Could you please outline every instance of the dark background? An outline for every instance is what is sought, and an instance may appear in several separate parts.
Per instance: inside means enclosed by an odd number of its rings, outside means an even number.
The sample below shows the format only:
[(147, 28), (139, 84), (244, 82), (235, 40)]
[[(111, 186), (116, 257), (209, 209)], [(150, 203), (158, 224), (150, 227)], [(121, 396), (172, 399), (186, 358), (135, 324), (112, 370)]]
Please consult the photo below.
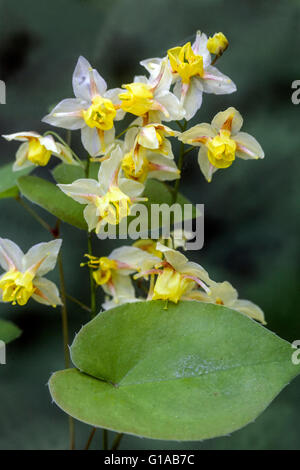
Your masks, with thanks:
[[(165, 55), (167, 48), (192, 40), (198, 28), (210, 35), (222, 30), (230, 40), (230, 47), (219, 63), (220, 70), (229, 75), (237, 85), (238, 91), (232, 95), (218, 96), (206, 95), (195, 122), (209, 122), (215, 113), (230, 106), (238, 107), (244, 118), (244, 130), (257, 138), (266, 152), (266, 160), (255, 162), (237, 161), (230, 169), (217, 172), (211, 184), (206, 183), (197, 165), (195, 151), (187, 157), (182, 190), (194, 203), (205, 203), (205, 246), (199, 253), (191, 252), (191, 258), (205, 266), (213, 278), (219, 281), (226, 279), (239, 289), (241, 298), (247, 298), (259, 304), (265, 312), (269, 328), (285, 339), (292, 341), (300, 338), (298, 301), (299, 293), (299, 193), (300, 145), (299, 126), (300, 108), (291, 103), (291, 82), (300, 78), (299, 61), (300, 1), (274, 0), (225, 1), (217, 0), (121, 0), (99, 1), (68, 0), (36, 1), (30, 0), (14, 2), (2, 0), (0, 4), (0, 77), (7, 84), (7, 104), (0, 107), (0, 133), (4, 134), (25, 130), (45, 131), (46, 127), (40, 121), (50, 107), (66, 97), (72, 97), (71, 76), (78, 57), (82, 53), (107, 80), (110, 88), (132, 81), (133, 75), (144, 73), (138, 63), (141, 59)], [(23, 337), (8, 346), (8, 364), (0, 369), (0, 449), (64, 449), (67, 441), (67, 418), (51, 401), (46, 385), (51, 372), (64, 368), (60, 327), (60, 312), (31, 302), (23, 309), (0, 303), (0, 316), (13, 321), (23, 329)], [(254, 423), (230, 436), (197, 443), (176, 443), (125, 437), (120, 449), (300, 449), (300, 382), (298, 377)], [(49, 235), (12, 200), (0, 200), (0, 236), (13, 239), (25, 250), (35, 243), (50, 240)], [(78, 267), (86, 248), (86, 234), (64, 224), (63, 230), (67, 291), (86, 301), (88, 297), (88, 275)], [(70, 305), (71, 338), (88, 319), (88, 315)], [(3, 164), (13, 160), (18, 145), (1, 140), (0, 157)], [(83, 447), (90, 429), (86, 425), (77, 424), (77, 446)], [(95, 254), (109, 254), (114, 244), (99, 242), (94, 244)], [(94, 440), (94, 448), (100, 448), (100, 431)], [(77, 133), (73, 141), (75, 147), (81, 152)], [(52, 223), (53, 219), (40, 210)]]

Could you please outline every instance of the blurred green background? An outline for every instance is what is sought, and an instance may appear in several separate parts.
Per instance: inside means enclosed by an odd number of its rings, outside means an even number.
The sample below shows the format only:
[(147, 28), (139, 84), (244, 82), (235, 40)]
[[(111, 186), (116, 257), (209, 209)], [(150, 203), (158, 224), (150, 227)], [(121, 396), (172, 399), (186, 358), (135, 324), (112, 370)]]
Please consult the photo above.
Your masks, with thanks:
[[(198, 168), (195, 151), (188, 156), (185, 164), (183, 191), (194, 203), (205, 203), (205, 247), (199, 252), (191, 252), (191, 258), (205, 266), (213, 278), (220, 281), (227, 279), (238, 288), (241, 297), (251, 299), (264, 309), (270, 330), (290, 341), (300, 338), (298, 302), (299, 292), (299, 232), (300, 108), (291, 103), (291, 82), (300, 78), (298, 54), (300, 43), (300, 2), (289, 0), (234, 0), (102, 0), (57, 0), (47, 1), (21, 0), (14, 2), (2, 0), (0, 4), (0, 77), (7, 84), (7, 104), (0, 106), (1, 134), (27, 130), (45, 131), (46, 127), (39, 120), (48, 112), (48, 108), (64, 98), (72, 97), (71, 76), (79, 54), (88, 58), (113, 87), (131, 81), (134, 74), (144, 73), (139, 64), (140, 59), (165, 55), (167, 48), (192, 40), (197, 28), (209, 34), (222, 30), (230, 40), (230, 48), (220, 60), (218, 67), (236, 82), (238, 90), (234, 95), (218, 96), (206, 95), (195, 122), (209, 122), (215, 113), (229, 106), (238, 108), (244, 118), (244, 130), (257, 138), (265, 150), (266, 159), (258, 162), (237, 161), (230, 169), (217, 172), (211, 184), (206, 183)], [(8, 346), (6, 366), (0, 366), (0, 449), (64, 449), (67, 445), (67, 418), (51, 401), (46, 385), (51, 372), (64, 368), (60, 327), (60, 312), (32, 302), (22, 309), (0, 304), (0, 316), (13, 321), (23, 329), (23, 336)], [(300, 378), (290, 385), (254, 423), (230, 436), (197, 443), (177, 443), (148, 440), (125, 436), (120, 449), (300, 449)], [(35, 243), (50, 240), (49, 235), (12, 200), (0, 200), (0, 236), (14, 240), (25, 250)], [(88, 299), (88, 275), (78, 267), (86, 248), (86, 234), (64, 224), (63, 229), (67, 290), (83, 300)], [(69, 305), (71, 338), (89, 318), (76, 307)], [(18, 145), (2, 140), (0, 144), (2, 164), (13, 160)], [(82, 448), (87, 439), (89, 427), (76, 423), (78, 449)], [(94, 243), (95, 254), (108, 254), (114, 246), (111, 242)], [(92, 448), (100, 448), (101, 436), (98, 431)], [(77, 150), (81, 151), (78, 134), (73, 141)], [(54, 219), (39, 211), (54, 223)]]

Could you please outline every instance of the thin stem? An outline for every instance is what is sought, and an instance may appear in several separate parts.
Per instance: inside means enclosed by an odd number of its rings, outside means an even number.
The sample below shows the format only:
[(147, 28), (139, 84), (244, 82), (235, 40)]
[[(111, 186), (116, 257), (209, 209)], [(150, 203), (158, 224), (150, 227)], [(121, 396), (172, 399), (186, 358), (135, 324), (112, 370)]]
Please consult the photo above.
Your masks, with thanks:
[[(97, 310), (96, 301), (96, 285), (94, 281), (93, 274), (93, 269), (89, 267), (90, 283), (90, 302), (91, 318), (94, 318), (96, 314), (96, 308)], [(88, 232), (88, 254), (92, 256), (93, 255), (92, 244), (92, 233)], [(87, 179), (89, 176), (90, 163), (90, 159), (89, 155), (87, 159), (86, 170), (86, 175)]]
[[(58, 258), (58, 262), (60, 281), (60, 290), (62, 302), (61, 315), (62, 313), (62, 325), (63, 339), (64, 351), (65, 367), (68, 368), (70, 367), (69, 337), (68, 322), (68, 318), (66, 302), (66, 297), (65, 280), (61, 253), (59, 253)], [(68, 416), (69, 426), (70, 446), (70, 450), (75, 450), (75, 427), (73, 418), (70, 416)]]
[[(180, 148), (180, 152), (178, 161), (178, 165), (177, 165), (180, 172), (182, 171), (183, 162), (184, 160), (185, 150), (185, 146), (183, 142), (181, 142)], [(177, 179), (174, 187), (173, 200), (174, 204), (177, 200), (177, 198), (180, 185), (181, 177)], [(184, 132), (187, 126), (187, 122), (185, 119), (184, 124), (182, 127), (183, 131)]]
[(182, 132), (186, 129), (184, 129), (184, 124), (183, 124), (179, 121), (177, 120), (175, 121), (178, 126), (181, 130)]
[(215, 55), (215, 56), (210, 65), (213, 66), (216, 62), (223, 54), (224, 50), (222, 53)]
[(188, 154), (190, 152), (196, 148), (193, 146), (188, 149), (184, 151), (184, 156)]
[(98, 428), (93, 427), (91, 432), (85, 447), (84, 450), (89, 450), (89, 448), (91, 444), (97, 429)]
[(147, 298), (147, 300), (151, 300), (153, 295), (155, 282), (155, 277), (152, 273), (150, 276), (150, 284), (148, 293)]
[[(69, 369), (70, 363), (69, 345), (68, 325), (68, 321), (66, 303), (66, 299), (65, 284), (63, 268), (61, 252), (58, 256), (58, 261), (60, 281), (60, 291), (63, 305), (61, 310), (62, 314), (62, 329), (63, 335), (64, 353), (65, 367)], [(52, 234), (53, 238), (55, 238), (59, 235), (60, 221), (58, 220), (56, 225), (54, 229), (45, 221), (24, 201), (20, 197), (16, 198), (16, 199), (29, 214), (45, 229)], [(75, 432), (74, 421), (72, 417), (68, 416), (69, 425), (70, 445), (70, 450), (75, 450)]]
[(121, 433), (117, 435), (113, 443), (111, 450), (117, 450), (124, 435), (125, 434)]
[(65, 365), (68, 369), (70, 365), (70, 357), (68, 343), (69, 345), (68, 324), (67, 311), (66, 302), (66, 298), (65, 281), (62, 260), (62, 256), (59, 252), (58, 258), (58, 262), (60, 281), (60, 290), (62, 302), (63, 303), (61, 311), (62, 311), (62, 327), (63, 335), (64, 349)]
[(35, 211), (35, 210), (30, 207), (24, 200), (19, 197), (17, 197), (16, 200), (35, 220), (49, 232), (53, 235), (53, 231), (50, 225), (39, 216)]
[(86, 305), (82, 302), (74, 297), (66, 293), (66, 298), (72, 302), (78, 305), (84, 310), (90, 313), (91, 313), (91, 309)]
[(108, 431), (105, 429), (103, 429), (103, 450), (108, 450)]
[(71, 130), (68, 129), (66, 132), (66, 142), (69, 147), (71, 146), (72, 135)]
[(78, 156), (68, 144), (60, 135), (53, 131), (48, 131), (43, 134), (45, 135), (43, 136), (52, 135), (64, 145), (68, 147), (70, 150), (75, 159), (82, 167), (84, 167), (84, 163), (82, 161)]
[(136, 127), (140, 127), (137, 125), (132, 125), (130, 126), (121, 132), (116, 136), (116, 139), (118, 139), (130, 129)]
[[(97, 310), (96, 301), (96, 285), (93, 276), (93, 269), (89, 267), (90, 281), (90, 297), (91, 307), (90, 305), (91, 318), (94, 318), (96, 314), (96, 308)], [(93, 254), (92, 249), (92, 234), (88, 232), (88, 254), (91, 255)]]

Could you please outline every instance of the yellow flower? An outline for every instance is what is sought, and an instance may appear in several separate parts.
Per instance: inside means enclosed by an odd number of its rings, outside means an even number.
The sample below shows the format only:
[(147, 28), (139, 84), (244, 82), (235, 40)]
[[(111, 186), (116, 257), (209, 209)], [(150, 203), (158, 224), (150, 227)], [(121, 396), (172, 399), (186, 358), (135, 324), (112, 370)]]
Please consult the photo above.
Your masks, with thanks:
[(89, 155), (95, 157), (106, 151), (107, 148), (114, 142), (115, 134), (114, 121), (123, 119), (125, 113), (121, 108), (121, 104), (118, 96), (122, 89), (115, 89), (107, 90), (107, 85), (104, 79), (100, 75), (90, 64), (85, 58), (81, 56), (78, 61), (73, 74), (72, 81), (75, 98), (65, 99), (56, 105), (49, 115), (44, 117), (42, 121), (51, 125), (72, 130), (80, 129), (82, 143)]
[(132, 127), (126, 133), (124, 145), (124, 156), (122, 162), (122, 169), (126, 178), (132, 179), (141, 183), (145, 182), (147, 178), (154, 178), (164, 181), (168, 180), (170, 181), (179, 178), (180, 173), (174, 161), (174, 157), (171, 144), (167, 137), (172, 136), (177, 136), (181, 134), (160, 123), (153, 123), (143, 126), (142, 118), (138, 118), (133, 122)]
[(225, 35), (221, 32), (217, 33), (215, 33), (214, 36), (209, 38), (207, 42), (207, 48), (209, 52), (218, 56), (223, 54), (223, 53), (228, 47), (229, 43)]
[(81, 266), (87, 265), (89, 267), (96, 270), (93, 273), (93, 277), (97, 285), (101, 285), (106, 284), (111, 280), (112, 276), (112, 272), (118, 268), (118, 264), (115, 260), (104, 257), (99, 258), (86, 254), (85, 256), (90, 260), (86, 263), (81, 263)]
[[(217, 68), (213, 66), (211, 55), (207, 46), (209, 43), (211, 50), (221, 53), (221, 48), (225, 47), (224, 38), (216, 34), (213, 41), (208, 41), (206, 34), (197, 31), (195, 40), (192, 45), (190, 42), (181, 47), (175, 47), (168, 50), (167, 57), (172, 76), (172, 83), (174, 84), (173, 93), (179, 100), (185, 111), (185, 119), (190, 120), (201, 106), (203, 93), (226, 94), (236, 91), (236, 87), (230, 78), (220, 72)], [(141, 61), (141, 64), (146, 68), (153, 80), (159, 76), (161, 64), (167, 58), (152, 58)]]
[(195, 76), (203, 77), (204, 72), (203, 65), (203, 58), (201, 55), (195, 54), (193, 50), (190, 41), (181, 47), (175, 47), (168, 50), (168, 55), (173, 72), (177, 72), (181, 78), (183, 83), (189, 83), (191, 78)]
[(190, 291), (186, 299), (189, 300), (195, 300), (210, 303), (214, 303), (217, 305), (221, 305), (238, 311), (260, 322), (265, 325), (266, 323), (265, 319), (264, 314), (260, 307), (250, 301), (238, 298), (238, 292), (229, 282), (225, 281), (221, 283), (217, 283), (212, 281), (210, 283), (210, 295), (208, 295), (204, 292), (198, 290)]
[(16, 160), (13, 166), (15, 172), (34, 165), (39, 166), (46, 166), (48, 163), (52, 154), (54, 155), (67, 164), (74, 165), (79, 165), (73, 157), (70, 148), (67, 146), (55, 141), (51, 135), (43, 136), (35, 132), (21, 132), (2, 136), (7, 140), (10, 141), (14, 140), (23, 142), (16, 153)]
[(98, 233), (103, 220), (104, 220), (109, 224), (118, 225), (122, 219), (127, 217), (130, 213), (130, 207), (132, 204), (130, 197), (125, 194), (118, 186), (111, 185), (107, 192), (104, 196), (95, 198), (95, 205), (98, 209), (97, 213), (99, 217), (99, 230), (96, 226), (96, 233)]
[(171, 268), (164, 268), (161, 275), (160, 273), (154, 287), (154, 291), (153, 295), (152, 300), (162, 299), (163, 300), (169, 300), (175, 303), (177, 303), (185, 292), (192, 288), (195, 284), (193, 280), (188, 279), (184, 277), (178, 272)]
[(176, 96), (169, 91), (172, 81), (172, 74), (166, 59), (161, 61), (157, 76), (148, 78), (144, 77), (136, 77), (134, 82), (122, 86), (126, 91), (117, 95), (121, 101), (121, 109), (126, 112), (129, 112), (137, 116), (142, 116), (145, 124), (152, 122), (179, 120), (183, 118), (185, 113), (182, 106)]
[(29, 299), (34, 293), (36, 289), (33, 284), (34, 273), (27, 271), (23, 273), (13, 270), (8, 272), (3, 276), (0, 281), (0, 289), (2, 289), (2, 298), (3, 302), (12, 302), (13, 306), (17, 304), (21, 306), (25, 305)]
[(195, 146), (200, 146), (198, 157), (199, 166), (206, 179), (210, 182), (214, 173), (218, 170), (230, 167), (237, 156), (243, 160), (264, 158), (264, 153), (260, 145), (254, 137), (244, 132), (240, 132), (243, 122), (242, 116), (235, 108), (231, 107), (219, 113), (215, 116), (210, 124), (206, 123), (202, 123), (195, 126), (183, 133), (178, 138), (183, 142)]
[(146, 84), (142, 83), (133, 83), (121, 86), (127, 90), (127, 91), (118, 95), (122, 102), (121, 107), (125, 112), (129, 112), (137, 116), (141, 116), (145, 114), (150, 111), (153, 105), (153, 93), (150, 86)]
[(132, 151), (125, 154), (123, 158), (121, 167), (127, 179), (128, 178), (133, 179), (142, 183), (144, 183), (147, 178), (149, 170), (149, 164), (148, 160), (144, 157), (139, 158), (139, 164), (137, 169), (136, 163), (133, 157), (133, 151)]
[(98, 175), (98, 180), (92, 179), (80, 179), (75, 181), (71, 184), (62, 184), (58, 185), (61, 190), (78, 202), (85, 205), (84, 216), (90, 232), (95, 229), (96, 234), (102, 233), (107, 225), (116, 225), (130, 214), (131, 207), (136, 202), (146, 200), (138, 197), (144, 190), (144, 186), (136, 181), (132, 181), (120, 176), (120, 169), (123, 156), (121, 148), (117, 145), (111, 152), (108, 158), (101, 163)]
[(38, 141), (40, 140), (32, 138), (29, 142), (27, 159), (36, 165), (45, 166), (47, 165), (51, 156), (51, 151), (49, 150)]
[(103, 257), (99, 258), (89, 255), (85, 255), (88, 259), (88, 263), (82, 263), (81, 266), (86, 265), (93, 269), (93, 277), (96, 283), (101, 286), (105, 293), (112, 298), (103, 304), (103, 308), (107, 309), (121, 304), (140, 300), (135, 297), (135, 291), (130, 276), (133, 273), (152, 268), (160, 259), (136, 247), (132, 246), (123, 246), (112, 251), (109, 257)]
[(87, 125), (91, 128), (97, 128), (104, 131), (113, 128), (114, 124), (114, 120), (116, 116), (116, 109), (111, 100), (102, 97), (98, 95), (92, 99), (92, 104), (87, 110), (83, 110), (82, 114), (85, 121)]
[(154, 266), (155, 268), (148, 271), (141, 272), (133, 277), (135, 278), (144, 277), (150, 275), (158, 275), (152, 291), (152, 286), (150, 286), (150, 294), (147, 299), (157, 300), (160, 299), (165, 300), (169, 300), (176, 303), (185, 295), (194, 289), (196, 285), (201, 286), (205, 291), (209, 293), (209, 290), (206, 284), (210, 281), (208, 274), (200, 265), (189, 261), (183, 254), (158, 242), (155, 249), (163, 254), (164, 259)]
[(218, 135), (211, 139), (207, 141), (207, 155), (210, 162), (217, 168), (227, 168), (232, 164), (235, 159), (236, 144), (234, 140), (230, 138), (231, 134), (230, 131), (221, 129)]
[(61, 301), (57, 287), (50, 281), (43, 276), (55, 267), (58, 254), (61, 246), (62, 240), (57, 240), (47, 243), (41, 243), (32, 247), (25, 256), (21, 250), (15, 243), (9, 240), (0, 238), (0, 266), (4, 269), (5, 273), (0, 278), (0, 301), (5, 302), (10, 302), (14, 305), (24, 306), (31, 297), (38, 302), (43, 304), (52, 306), (61, 305)]

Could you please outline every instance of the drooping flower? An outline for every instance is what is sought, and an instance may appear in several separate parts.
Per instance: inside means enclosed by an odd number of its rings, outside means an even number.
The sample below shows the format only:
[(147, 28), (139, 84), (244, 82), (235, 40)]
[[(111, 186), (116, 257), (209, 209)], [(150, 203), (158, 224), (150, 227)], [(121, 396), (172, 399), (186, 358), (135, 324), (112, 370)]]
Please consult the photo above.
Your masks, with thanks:
[(55, 306), (62, 304), (56, 284), (43, 277), (50, 271), (54, 269), (62, 242), (62, 240), (55, 240), (48, 243), (41, 243), (34, 246), (24, 255), (21, 249), (13, 242), (7, 239), (0, 238), (0, 265), (5, 272), (0, 278), (0, 302), (10, 302), (14, 305), (25, 305), (31, 297), (38, 302), (46, 305)]
[(87, 151), (91, 156), (96, 156), (105, 150), (109, 144), (113, 142), (115, 134), (114, 121), (124, 118), (124, 112), (120, 107), (120, 102), (118, 95), (123, 90), (117, 89), (107, 90), (107, 85), (105, 81), (96, 70), (92, 68), (88, 61), (83, 57), (79, 57), (78, 61), (73, 74), (73, 90), (76, 98), (65, 99), (58, 104), (51, 112), (51, 113), (43, 118), (43, 122), (59, 127), (72, 130), (81, 129), (81, 137), (83, 145)]
[(139, 117), (133, 124), (134, 127), (130, 128), (126, 134), (123, 148), (124, 156), (122, 162), (122, 169), (126, 177), (140, 182), (144, 183), (147, 178), (152, 178), (164, 181), (170, 181), (180, 178), (180, 173), (174, 161), (174, 157), (171, 144), (167, 138), (170, 136), (178, 136), (180, 133), (171, 129), (168, 127), (158, 123), (152, 123), (142, 127), (142, 121)]
[(265, 325), (266, 324), (265, 319), (264, 313), (260, 307), (250, 301), (242, 299), (238, 299), (238, 292), (229, 282), (225, 281), (221, 283), (211, 282), (210, 283), (210, 295), (207, 295), (204, 291), (197, 290), (190, 292), (187, 296), (187, 300), (196, 300), (204, 302), (213, 303), (218, 305), (222, 305), (240, 312), (260, 322)]
[(172, 75), (167, 60), (162, 60), (160, 67), (156, 77), (152, 79), (152, 77), (148, 78), (144, 76), (139, 76), (135, 77), (134, 82), (122, 86), (126, 91), (119, 94), (123, 111), (128, 112), (137, 116), (142, 116), (145, 124), (152, 122), (156, 122), (177, 120), (181, 120), (184, 116), (184, 111), (179, 101), (174, 94), (170, 92), (170, 88), (172, 81)]
[(208, 273), (198, 264), (193, 262), (189, 262), (187, 258), (181, 253), (166, 246), (165, 246), (158, 242), (156, 248), (159, 251), (163, 253), (164, 259), (157, 264), (154, 269), (140, 273), (134, 276), (136, 279), (142, 276), (149, 275), (156, 275), (158, 276), (153, 287), (153, 291), (151, 296), (151, 300), (169, 300), (176, 303), (185, 295), (194, 289), (197, 284), (209, 294), (209, 289), (207, 285), (210, 281)]
[(110, 157), (102, 162), (98, 175), (98, 180), (92, 179), (80, 179), (75, 181), (71, 184), (59, 184), (58, 187), (65, 193), (79, 203), (86, 205), (84, 212), (84, 216), (87, 223), (89, 231), (95, 230), (98, 235), (109, 224), (118, 225), (122, 219), (127, 217), (130, 213), (132, 204), (145, 199), (137, 197), (143, 192), (144, 187), (141, 183), (121, 177), (120, 172), (120, 167), (123, 156), (121, 148), (117, 145), (110, 155)]
[(137, 272), (151, 269), (160, 259), (134, 246), (123, 246), (112, 251), (112, 253), (107, 257), (98, 258), (90, 255), (86, 255), (89, 260), (87, 264), (90, 268), (94, 269), (93, 273), (93, 277), (97, 285), (100, 285), (109, 298), (103, 305), (103, 308), (108, 309), (120, 304), (137, 301), (133, 284), (130, 275)]
[(161, 155), (169, 159), (174, 159), (171, 142), (170, 143), (169, 137), (178, 137), (180, 133), (161, 123), (156, 123), (154, 122), (147, 125), (143, 126), (142, 119), (138, 118), (133, 122), (125, 136), (125, 151), (133, 148), (136, 155), (141, 147), (143, 150)]
[(54, 155), (67, 164), (74, 165), (78, 164), (74, 159), (70, 150), (70, 148), (60, 143), (55, 141), (51, 135), (43, 136), (35, 132), (20, 132), (12, 134), (1, 136), (10, 141), (14, 140), (23, 142), (16, 153), (16, 160), (13, 166), (13, 171), (18, 171), (31, 166), (46, 166), (48, 163), (52, 155)]
[[(175, 85), (173, 90), (175, 95), (179, 98), (185, 110), (185, 119), (190, 120), (201, 106), (203, 93), (224, 94), (228, 94), (236, 91), (236, 87), (232, 80), (223, 74), (215, 67), (211, 63), (211, 56), (208, 47), (212, 50), (216, 50), (218, 43), (220, 47), (220, 39), (215, 38), (213, 46), (211, 40), (209, 43), (206, 35), (198, 31), (193, 45), (189, 42), (181, 47), (175, 47), (168, 50), (169, 67), (170, 67)], [(160, 64), (164, 59), (153, 58), (142, 61), (141, 63), (148, 71), (153, 78), (157, 76)]]
[(198, 157), (199, 166), (206, 179), (210, 182), (214, 173), (219, 169), (223, 169), (231, 166), (236, 157), (246, 160), (249, 159), (259, 159), (264, 158), (264, 153), (260, 145), (254, 137), (244, 132), (240, 132), (243, 122), (241, 115), (235, 108), (231, 107), (226, 110), (217, 114), (213, 119), (211, 124), (205, 123), (200, 124), (193, 127), (180, 135), (179, 139), (183, 142), (195, 146), (200, 146)]

